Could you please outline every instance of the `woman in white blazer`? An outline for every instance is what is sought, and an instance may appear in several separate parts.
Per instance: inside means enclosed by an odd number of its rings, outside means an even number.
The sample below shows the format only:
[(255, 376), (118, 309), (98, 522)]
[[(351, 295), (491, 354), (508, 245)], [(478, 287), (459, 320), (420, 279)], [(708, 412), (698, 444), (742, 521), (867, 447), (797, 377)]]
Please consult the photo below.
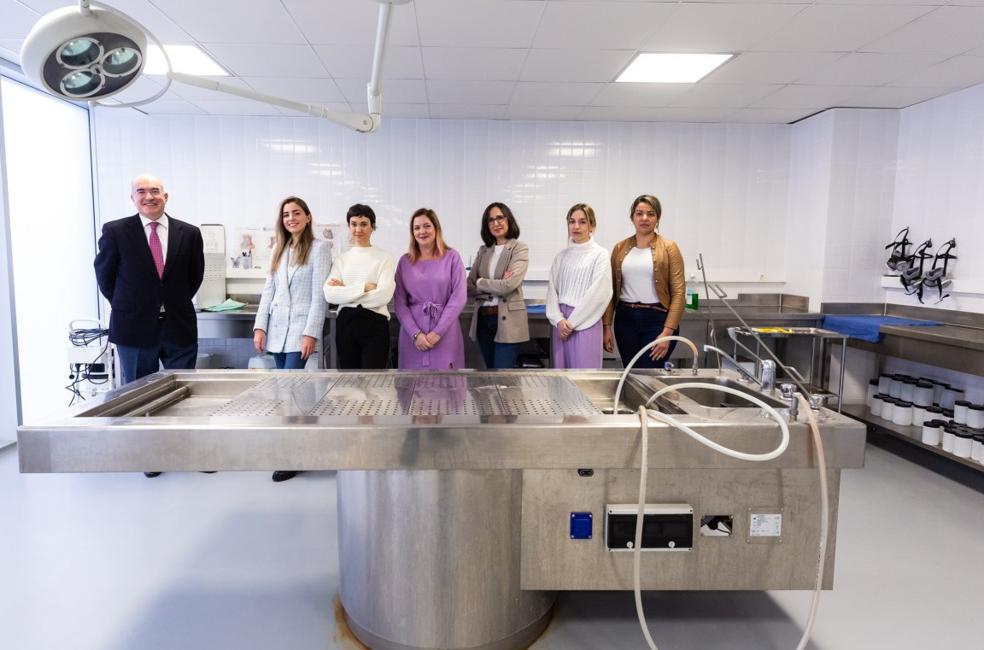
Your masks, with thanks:
[[(271, 353), (278, 369), (304, 369), (307, 360), (315, 351), (322, 335), (327, 305), (321, 291), (330, 270), (329, 248), (322, 242), (314, 239), (311, 213), (306, 202), (292, 195), (281, 202), (275, 227), (277, 238), (270, 267), (270, 272), (262, 293), (254, 325), (254, 345), (257, 351)], [(279, 482), (293, 477), (296, 472), (274, 472), (274, 480)]]

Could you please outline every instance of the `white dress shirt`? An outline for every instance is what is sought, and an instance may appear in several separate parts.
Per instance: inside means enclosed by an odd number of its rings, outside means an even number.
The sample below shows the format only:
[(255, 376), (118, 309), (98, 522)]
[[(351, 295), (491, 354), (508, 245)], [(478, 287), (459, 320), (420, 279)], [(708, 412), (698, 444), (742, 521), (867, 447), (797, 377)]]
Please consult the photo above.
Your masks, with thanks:
[[(165, 212), (157, 221), (158, 224), (157, 233), (161, 243), (163, 257), (162, 258), (166, 265), (168, 246), (168, 229), (169, 225), (167, 216)], [(141, 215), (139, 215), (143, 225), (146, 238), (150, 246), (150, 238), (152, 230), (150, 225), (153, 221)]]

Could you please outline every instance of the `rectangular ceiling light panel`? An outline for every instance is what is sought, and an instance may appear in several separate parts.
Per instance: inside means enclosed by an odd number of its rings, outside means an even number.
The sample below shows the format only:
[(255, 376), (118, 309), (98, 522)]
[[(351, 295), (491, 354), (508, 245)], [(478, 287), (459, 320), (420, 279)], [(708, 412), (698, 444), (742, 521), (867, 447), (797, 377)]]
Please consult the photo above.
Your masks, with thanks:
[(615, 81), (619, 82), (642, 83), (695, 83), (732, 57), (732, 54), (641, 53), (640, 53)]
[[(170, 59), (172, 67), (175, 72), (200, 76), (228, 76), (228, 72), (198, 47), (194, 45), (163, 45)], [(163, 56), (159, 48), (155, 45), (149, 45), (144, 69), (144, 73), (150, 75), (164, 75), (168, 70)]]

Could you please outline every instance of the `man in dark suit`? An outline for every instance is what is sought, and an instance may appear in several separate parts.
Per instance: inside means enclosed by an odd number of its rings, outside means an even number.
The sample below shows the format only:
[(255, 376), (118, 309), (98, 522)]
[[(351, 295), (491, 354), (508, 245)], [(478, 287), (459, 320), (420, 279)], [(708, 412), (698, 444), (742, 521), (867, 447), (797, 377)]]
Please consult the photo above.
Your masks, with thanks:
[(131, 197), (138, 214), (104, 224), (94, 265), (100, 291), (112, 305), (108, 339), (116, 345), (125, 384), (157, 371), (161, 362), (166, 369), (190, 369), (195, 367), (198, 347), (197, 320), (192, 300), (202, 282), (204, 273), (203, 241), (199, 228), (169, 216), (165, 211), (168, 196), (160, 180), (152, 176), (142, 175), (133, 180)]

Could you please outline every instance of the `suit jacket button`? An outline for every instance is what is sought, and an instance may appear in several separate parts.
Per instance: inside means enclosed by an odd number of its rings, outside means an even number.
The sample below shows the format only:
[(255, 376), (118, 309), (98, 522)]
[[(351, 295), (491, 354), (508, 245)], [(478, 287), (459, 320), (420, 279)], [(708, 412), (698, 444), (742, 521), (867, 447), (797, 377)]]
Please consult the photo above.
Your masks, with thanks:
[(506, 320), (506, 316), (502, 316), (501, 318), (502, 320)]

